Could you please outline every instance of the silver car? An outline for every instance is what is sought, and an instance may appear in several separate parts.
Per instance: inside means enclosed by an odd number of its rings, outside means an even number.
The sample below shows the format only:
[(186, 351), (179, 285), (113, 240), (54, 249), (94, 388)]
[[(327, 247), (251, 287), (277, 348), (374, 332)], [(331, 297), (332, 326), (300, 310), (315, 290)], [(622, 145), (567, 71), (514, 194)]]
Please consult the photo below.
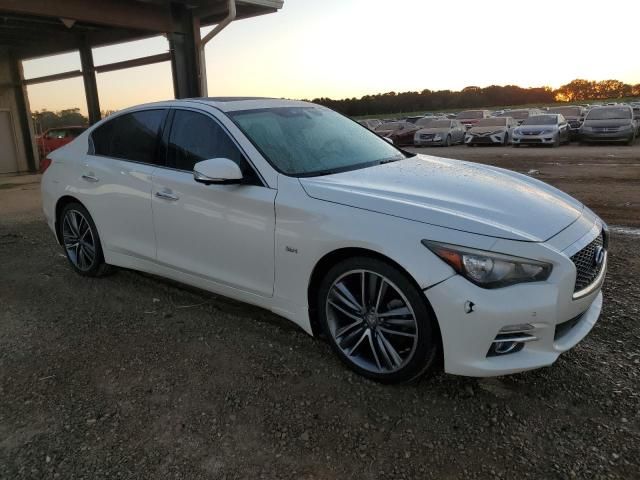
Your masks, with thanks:
[(513, 117), (520, 126), (528, 117), (534, 116), (541, 115), (545, 113), (541, 109), (535, 108), (528, 108), (526, 109), (518, 109), (508, 110), (496, 116), (499, 117)]
[(511, 141), (513, 129), (517, 126), (517, 122), (511, 117), (497, 117), (493, 118), (488, 118), (480, 120), (477, 124), (468, 130), (465, 136), (464, 143), (468, 146), (474, 146), (480, 144), (507, 145)]
[(453, 144), (463, 143), (464, 140), (465, 126), (457, 120), (442, 119), (430, 120), (421, 125), (419, 122), (415, 125), (423, 127), (414, 134), (414, 146), (450, 146)]
[(518, 127), (513, 130), (512, 143), (514, 147), (518, 147), (523, 144), (532, 145), (546, 145), (556, 147), (563, 143), (570, 143), (570, 128), (568, 123), (562, 114), (543, 114), (529, 117)]

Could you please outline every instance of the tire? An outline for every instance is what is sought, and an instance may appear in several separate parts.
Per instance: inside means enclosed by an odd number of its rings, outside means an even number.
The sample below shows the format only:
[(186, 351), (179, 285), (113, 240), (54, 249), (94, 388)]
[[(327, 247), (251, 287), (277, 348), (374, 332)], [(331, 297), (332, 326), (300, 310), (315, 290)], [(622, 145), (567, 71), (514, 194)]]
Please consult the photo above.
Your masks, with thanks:
[[(359, 374), (372, 380), (388, 384), (412, 381), (433, 368), (440, 349), (440, 338), (436, 320), (422, 292), (404, 272), (387, 262), (369, 257), (353, 257), (340, 262), (328, 271), (321, 283), (318, 292), (318, 308), (319, 322), (333, 350), (348, 367)], [(365, 287), (363, 300), (363, 277)]]
[(634, 144), (636, 137), (635, 132), (631, 137), (626, 143), (627, 146), (632, 146)]
[(452, 136), (448, 135), (445, 141), (445, 147), (450, 147), (451, 145), (451, 137)]
[(552, 148), (556, 148), (560, 146), (561, 142), (560, 141), (560, 136), (558, 135), (555, 139), (552, 145), (551, 146)]
[(509, 142), (509, 137), (508, 133), (505, 133), (505, 136), (502, 145), (504, 146), (508, 146)]
[(94, 277), (102, 276), (112, 271), (112, 267), (105, 263), (100, 240), (96, 226), (90, 214), (82, 204), (73, 202), (66, 205), (60, 213), (58, 220), (58, 228), (67, 259), (74, 270), (80, 275)]

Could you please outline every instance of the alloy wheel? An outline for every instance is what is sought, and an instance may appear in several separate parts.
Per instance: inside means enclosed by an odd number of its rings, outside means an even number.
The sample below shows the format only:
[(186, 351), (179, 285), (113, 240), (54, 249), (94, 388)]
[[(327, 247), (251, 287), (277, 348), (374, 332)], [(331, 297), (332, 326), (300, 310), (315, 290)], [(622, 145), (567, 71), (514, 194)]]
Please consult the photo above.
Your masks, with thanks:
[(372, 373), (383, 374), (393, 373), (401, 369), (411, 360), (418, 343), (418, 330), (416, 317), (412, 307), (400, 289), (386, 277), (370, 270), (353, 270), (345, 273), (336, 279), (329, 290), (325, 305), (329, 331), (339, 349), (351, 362)]
[(82, 213), (76, 210), (71, 209), (66, 212), (63, 221), (62, 228), (62, 232), (64, 247), (70, 260), (76, 268), (82, 271), (87, 271), (91, 269), (94, 264), (96, 256), (96, 247), (94, 235), (91, 226), (88, 221)]

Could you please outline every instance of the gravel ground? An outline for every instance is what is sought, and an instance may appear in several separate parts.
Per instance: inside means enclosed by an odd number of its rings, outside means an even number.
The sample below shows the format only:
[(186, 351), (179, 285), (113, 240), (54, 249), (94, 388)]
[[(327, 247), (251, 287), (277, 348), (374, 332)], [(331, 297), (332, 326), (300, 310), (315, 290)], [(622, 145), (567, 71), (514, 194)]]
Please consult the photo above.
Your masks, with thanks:
[(72, 273), (38, 211), (38, 185), (26, 181), (20, 186), (0, 190), (0, 479), (222, 478), (370, 479), (458, 478), (640, 478), (640, 303), (638, 235), (614, 235), (603, 315), (591, 334), (550, 368), (506, 377), (480, 380), (440, 374), (410, 386), (388, 387), (369, 382), (345, 370), (324, 342), (310, 337), (272, 313), (124, 269), (104, 279), (84, 279)]

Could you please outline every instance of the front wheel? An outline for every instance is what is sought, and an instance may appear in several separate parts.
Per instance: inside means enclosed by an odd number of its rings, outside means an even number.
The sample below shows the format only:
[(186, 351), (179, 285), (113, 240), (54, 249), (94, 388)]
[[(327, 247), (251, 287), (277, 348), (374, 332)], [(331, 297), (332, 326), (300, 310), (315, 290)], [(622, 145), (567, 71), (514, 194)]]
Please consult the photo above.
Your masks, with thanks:
[(446, 138), (445, 145), (446, 147), (450, 147), (451, 145), (451, 137), (449, 134)]
[(412, 381), (433, 366), (440, 344), (436, 321), (422, 293), (405, 274), (390, 264), (377, 259), (365, 257), (355, 257), (340, 262), (331, 269), (322, 281), (318, 294), (320, 322), (333, 350), (348, 367), (367, 378), (384, 383), (395, 383)]
[(100, 239), (94, 222), (91, 216), (84, 206), (78, 203), (70, 203), (64, 207), (58, 220), (60, 234), (67, 258), (73, 269), (81, 275), (94, 277), (106, 274), (110, 268), (105, 262)]

